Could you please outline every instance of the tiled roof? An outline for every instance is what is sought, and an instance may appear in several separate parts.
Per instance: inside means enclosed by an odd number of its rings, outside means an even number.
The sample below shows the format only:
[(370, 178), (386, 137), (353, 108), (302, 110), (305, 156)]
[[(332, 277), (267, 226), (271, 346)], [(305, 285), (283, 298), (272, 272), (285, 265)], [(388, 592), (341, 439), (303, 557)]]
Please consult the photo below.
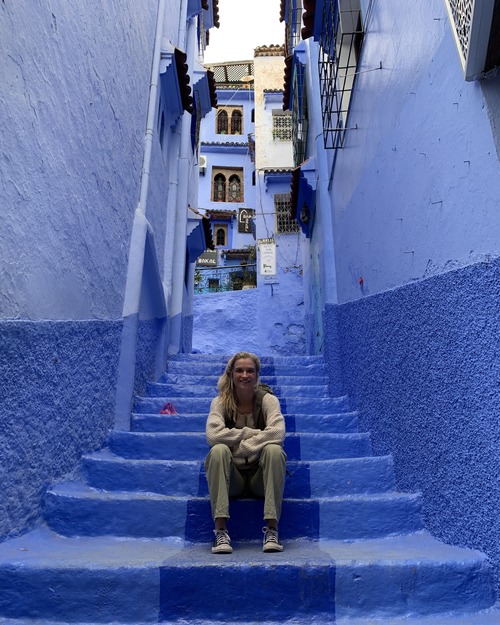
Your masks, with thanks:
[(253, 254), (253, 250), (249, 250), (247, 247), (242, 249), (230, 249), (222, 251), (222, 255), (229, 259), (234, 259), (241, 258), (246, 259)]
[(217, 101), (216, 86), (214, 75), (214, 74), (211, 70), (207, 70), (207, 75), (210, 93), (210, 98), (211, 104), (213, 108), (216, 108), (218, 103)]
[(213, 12), (214, 26), (218, 29), (220, 25), (219, 16), (219, 4), (218, 0), (212, 0), (213, 8)]
[(237, 210), (211, 209), (206, 209), (205, 216), (213, 218), (215, 217), (228, 219), (237, 215)]
[(284, 44), (274, 44), (267, 46), (262, 46), (255, 48), (254, 53), (254, 57), (269, 56), (284, 56)]
[(301, 35), (303, 40), (310, 38), (313, 34), (315, 17), (316, 5), (316, 0), (303, 0), (305, 10), (302, 17), (304, 26), (301, 31)]
[(201, 142), (202, 147), (203, 146), (223, 146), (240, 147), (244, 147), (248, 146), (248, 142)]
[(299, 191), (301, 172), (300, 166), (292, 170), (291, 184), (290, 193), (290, 215), (291, 219), (296, 219), (297, 211), (297, 206)]
[(215, 248), (213, 238), (210, 218), (203, 216), (202, 219), (202, 224), (206, 242), (207, 249), (214, 250)]
[(282, 93), (283, 89), (264, 89), (263, 92), (266, 93)]
[(291, 82), (293, 62), (293, 55), (289, 55), (285, 60), (284, 80), (283, 93), (283, 110), (289, 110), (289, 105), (291, 89)]
[(267, 174), (277, 174), (290, 173), (292, 170), (291, 166), (290, 168), (270, 168), (264, 169), (264, 173)]
[(184, 110), (192, 114), (193, 112), (193, 99), (191, 94), (190, 79), (188, 71), (189, 71), (187, 63), (187, 54), (176, 47), (174, 51), (175, 64), (176, 66), (180, 93), (182, 105)]
[(286, 9), (286, 0), (281, 0), (280, 5), (280, 20), (282, 23), (285, 19)]

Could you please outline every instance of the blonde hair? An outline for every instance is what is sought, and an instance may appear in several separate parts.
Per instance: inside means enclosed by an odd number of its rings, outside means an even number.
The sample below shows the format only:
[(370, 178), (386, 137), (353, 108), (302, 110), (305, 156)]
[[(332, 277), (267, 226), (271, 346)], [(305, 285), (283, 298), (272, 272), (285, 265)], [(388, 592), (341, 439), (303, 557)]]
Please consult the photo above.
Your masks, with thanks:
[(255, 389), (258, 385), (260, 380), (260, 360), (255, 354), (248, 352), (238, 352), (229, 360), (223, 373), (220, 377), (217, 384), (218, 393), (221, 398), (227, 415), (233, 420), (235, 419), (237, 408), (236, 398), (232, 373), (236, 360), (247, 358), (252, 360), (255, 366), (256, 372), (256, 380)]

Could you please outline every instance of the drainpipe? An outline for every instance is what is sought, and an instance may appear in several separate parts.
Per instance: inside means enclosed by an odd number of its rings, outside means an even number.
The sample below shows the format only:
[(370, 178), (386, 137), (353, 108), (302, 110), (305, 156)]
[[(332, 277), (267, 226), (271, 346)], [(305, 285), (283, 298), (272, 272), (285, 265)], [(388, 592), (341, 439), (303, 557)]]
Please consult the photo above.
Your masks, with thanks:
[(169, 154), (169, 165), (168, 170), (169, 180), (169, 184), (166, 219), (166, 233), (164, 251), (164, 273), (163, 278), (164, 286), (167, 302), (167, 310), (170, 310), (173, 284), (173, 271), (175, 240), (176, 208), (178, 200), (179, 176), (178, 168), (180, 155), (181, 121), (177, 121), (175, 129), (171, 134)]
[(136, 346), (141, 294), (146, 240), (149, 224), (146, 217), (146, 210), (150, 173), (150, 168), (159, 77), (159, 71), (163, 25), (165, 12), (166, 0), (158, 0), (158, 6), (156, 27), (148, 102), (148, 109), (144, 142), (143, 163), (141, 173), (139, 198), (133, 221), (123, 311), (123, 327), (117, 379), (115, 423), (114, 427), (118, 430), (128, 430), (130, 426), (130, 413), (134, 387)]
[[(185, 111), (181, 121), (180, 155), (178, 169), (178, 185), (173, 262), (172, 289), (171, 305), (169, 309), (170, 317), (170, 338), (168, 350), (169, 355), (179, 353), (182, 345), (182, 320), (185, 279), (187, 223), (187, 217), (189, 189), (190, 160), (192, 156), (191, 141), (191, 116)], [(196, 22), (193, 17), (189, 22), (186, 35), (186, 51), (189, 63), (194, 59), (196, 31)]]

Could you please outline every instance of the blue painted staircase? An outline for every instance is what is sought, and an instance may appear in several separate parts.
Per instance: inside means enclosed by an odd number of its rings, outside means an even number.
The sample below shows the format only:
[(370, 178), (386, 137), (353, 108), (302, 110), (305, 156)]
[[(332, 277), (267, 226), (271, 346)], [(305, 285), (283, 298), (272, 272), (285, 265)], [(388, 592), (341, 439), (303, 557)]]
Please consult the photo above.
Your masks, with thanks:
[[(269, 555), (261, 552), (262, 501), (249, 499), (232, 501), (229, 528), (235, 550), (232, 555), (211, 555), (212, 523), (203, 463), (207, 450), (204, 432), (207, 411), (226, 359), (222, 356), (182, 355), (171, 359), (161, 381), (148, 385), (146, 396), (136, 398), (130, 431), (110, 433), (107, 448), (84, 457), (77, 475), (47, 490), (44, 512), (45, 526), (0, 545), (0, 624), (103, 623), (145, 624), (260, 623), (367, 625), (500, 625), (500, 609), (495, 606), (491, 571), (484, 554), (442, 544), (422, 529), (419, 493), (395, 493), (392, 458), (371, 456), (370, 435), (358, 432), (357, 417), (346, 397), (329, 398), (324, 363), (320, 357), (279, 357), (262, 359), (262, 377), (280, 399), (287, 427), (288, 472), (280, 531), (285, 552)], [(173, 402), (179, 415), (159, 415), (165, 401)]]

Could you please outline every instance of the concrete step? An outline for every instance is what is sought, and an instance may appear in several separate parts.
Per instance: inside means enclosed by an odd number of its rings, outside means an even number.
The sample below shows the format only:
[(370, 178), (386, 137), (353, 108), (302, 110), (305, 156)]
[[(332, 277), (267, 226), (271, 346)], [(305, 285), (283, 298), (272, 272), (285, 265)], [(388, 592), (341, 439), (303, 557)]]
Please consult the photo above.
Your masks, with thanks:
[[(259, 359), (262, 367), (266, 365), (283, 365), (306, 366), (317, 364), (324, 365), (324, 357), (321, 355), (299, 355), (283, 356), (275, 355), (271, 356), (265, 355), (259, 355)], [(167, 368), (170, 364), (181, 363), (194, 365), (201, 363), (217, 363), (225, 366), (234, 354), (177, 354), (168, 357)]]
[[(266, 363), (262, 363), (260, 374), (262, 377), (271, 376), (298, 376), (303, 378), (307, 378), (319, 375), (324, 376), (326, 373), (326, 368), (324, 363), (311, 363), (313, 364), (299, 363), (295, 364), (291, 362), (287, 363), (283, 362), (274, 364)], [(209, 375), (219, 377), (225, 370), (225, 363), (213, 362), (208, 361), (196, 363), (189, 363), (180, 361), (174, 362), (168, 361), (166, 369), (166, 373), (197, 375)]]
[[(102, 451), (84, 456), (82, 460), (83, 473), (90, 487), (106, 490), (125, 490), (150, 492), (173, 496), (208, 496), (208, 489), (202, 462), (196, 461), (151, 460), (147, 459), (133, 460), (114, 455), (107, 448)], [(304, 498), (388, 492), (394, 489), (393, 464), (391, 456), (348, 459), (343, 459), (303, 462), (293, 461), (287, 463), (288, 474), (285, 483), (285, 498)]]
[[(84, 483), (67, 481), (56, 485), (48, 490), (45, 497), (44, 518), (51, 529), (65, 536), (95, 536), (107, 534), (117, 536), (144, 537), (177, 537), (192, 541), (206, 541), (211, 539), (213, 525), (208, 497), (174, 496), (148, 492), (126, 491), (105, 491), (94, 489)], [(346, 539), (371, 538), (416, 531), (422, 528), (420, 513), (421, 507), (420, 495), (389, 492), (377, 494), (349, 495), (316, 498), (284, 499), (280, 529), (284, 538), (315, 538)], [(236, 499), (231, 502), (231, 521), (235, 538), (250, 541), (254, 535), (254, 528), (262, 524), (263, 512), (263, 499)]]
[(120, 539), (109, 537), (67, 539), (41, 528), (35, 531), (0, 545), (0, 614), (4, 623), (29, 622), (49, 624), (52, 620), (61, 623), (160, 623), (175, 625), (218, 623), (261, 623), (369, 625), (380, 623), (395, 625), (494, 625), (498, 610), (476, 614), (491, 607), (494, 601), (490, 570), (485, 556), (477, 552), (444, 545), (423, 532), (388, 539), (350, 542), (297, 540), (285, 542), (284, 553), (262, 554), (260, 538), (254, 543), (234, 543), (234, 554), (222, 556), (211, 555), (209, 544), (200, 545), (170, 540)]
[[(295, 397), (280, 398), (280, 403), (283, 414), (293, 414), (297, 413), (302, 414), (312, 413), (321, 414), (333, 414), (344, 411), (349, 411), (349, 400), (347, 396), (343, 396), (333, 398), (325, 397), (313, 398), (315, 399)], [(178, 413), (189, 414), (208, 413), (213, 396), (191, 398), (179, 397), (173, 402)], [(134, 406), (134, 413), (159, 413), (165, 403), (173, 399), (170, 397), (139, 397), (135, 397)]]
[[(172, 399), (180, 398), (201, 397), (215, 397), (217, 393), (216, 385), (200, 384), (202, 385), (190, 385), (170, 384), (157, 382), (155, 383), (148, 383), (146, 387), (146, 395), (149, 397), (168, 397)], [(301, 385), (291, 386), (277, 385), (273, 386), (273, 394), (279, 398), (307, 397), (308, 398), (323, 398), (328, 397), (328, 389), (327, 385), (311, 385), (305, 384), (303, 380)]]
[[(209, 450), (204, 433), (180, 432), (140, 432), (114, 431), (109, 434), (108, 442), (110, 450), (115, 454), (128, 458), (138, 459), (142, 458), (172, 460), (203, 460), (207, 454)], [(337, 458), (358, 457), (370, 455), (371, 451), (370, 435), (366, 433), (306, 433), (294, 434), (286, 434), (284, 448), (289, 460), (321, 460)]]
[[(304, 377), (304, 375), (296, 375), (282, 376), (271, 375), (265, 376), (261, 375), (261, 382), (273, 387), (278, 386), (286, 386), (321, 385), (328, 385), (328, 376), (326, 375), (317, 375)], [(161, 383), (172, 384), (177, 384), (181, 386), (199, 385), (203, 385), (216, 388), (220, 375), (209, 375), (201, 374), (195, 375), (175, 373), (164, 373), (157, 382)]]
[[(292, 433), (298, 432), (355, 433), (358, 429), (358, 415), (357, 411), (343, 413), (323, 415), (309, 414), (284, 415), (287, 432)], [(186, 415), (138, 414), (133, 413), (131, 421), (131, 430), (139, 432), (205, 432), (207, 413)]]

